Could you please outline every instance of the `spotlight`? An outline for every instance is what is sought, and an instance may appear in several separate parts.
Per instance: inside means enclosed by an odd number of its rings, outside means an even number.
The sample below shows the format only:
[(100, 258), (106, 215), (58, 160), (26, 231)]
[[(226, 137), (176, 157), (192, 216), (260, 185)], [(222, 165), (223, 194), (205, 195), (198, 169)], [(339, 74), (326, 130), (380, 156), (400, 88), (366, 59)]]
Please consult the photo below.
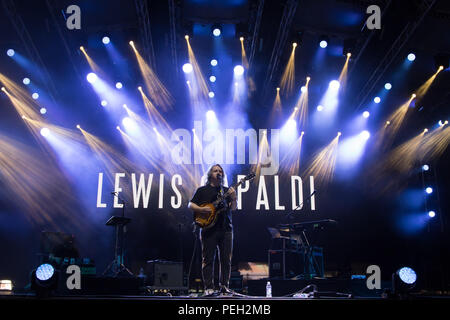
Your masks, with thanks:
[(403, 267), (398, 270), (392, 275), (392, 287), (395, 295), (396, 294), (404, 294), (411, 290), (415, 285), (417, 280), (417, 276), (415, 272), (412, 268), (407, 267)]
[(364, 111), (362, 115), (363, 115), (364, 118), (368, 118), (370, 115), (371, 114), (367, 111)]
[(429, 165), (426, 164), (422, 166), (422, 170), (424, 171), (428, 171), (429, 169)]
[(214, 76), (210, 76), (209, 78), (210, 82), (214, 82), (213, 83), (216, 81), (216, 77)]
[(30, 79), (28, 78), (24, 78), (23, 81), (24, 84), (26, 85), (30, 84)]
[(278, 93), (280, 90), (280, 88), (278, 87), (276, 89)]
[(431, 194), (433, 191), (434, 190), (430, 187), (427, 187), (425, 190), (425, 191), (427, 194)]
[(429, 131), (428, 130), (426, 127), (423, 132), (425, 133)]
[(293, 48), (296, 48), (297, 44), (298, 43), (294, 42), (292, 44)]
[(182, 67), (183, 72), (187, 74), (191, 72), (192, 72), (193, 68), (191, 64), (189, 63), (185, 63)]
[(222, 29), (220, 25), (216, 24), (215, 23), (212, 27), (212, 32), (215, 37), (219, 37), (221, 35)]
[(379, 104), (381, 100), (380, 97), (375, 97), (373, 101), (378, 104), (378, 102)]
[(116, 126), (116, 129), (120, 131), (120, 127), (118, 126)]
[(32, 271), (31, 278), (32, 276), (31, 283), (31, 289), (35, 291), (37, 296), (42, 297), (47, 297), (53, 290), (57, 289), (58, 279), (58, 274), (54, 267), (50, 264), (46, 263), (40, 265), (37, 269)]
[(409, 53), (407, 57), (408, 60), (410, 61), (414, 61), (416, 57), (414, 53)]
[(1, 89), (3, 92), (7, 92), (6, 91), (5, 87), (1, 87)]
[(42, 114), (46, 114), (47, 111), (46, 108), (42, 107), (40, 110), (41, 115)]
[(76, 126), (77, 129), (81, 129), (81, 127), (78, 123)]
[(212, 91), (208, 93), (208, 95), (211, 99), (212, 98), (215, 96), (214, 91), (213, 93)]
[(101, 105), (104, 107), (108, 105), (106, 104), (108, 104), (106, 100), (102, 100), (101, 103)]
[(432, 211), (432, 210), (428, 212), (428, 216), (431, 218), (435, 217), (436, 213), (435, 215), (435, 211)]
[(306, 86), (302, 86), (301, 88), (301, 92), (303, 93), (307, 91), (307, 90)]
[(216, 59), (212, 59), (210, 62), (211, 66), (217, 66), (218, 62)]
[(319, 112), (323, 111), (323, 106), (322, 105), (318, 105), (317, 108), (317, 109)]
[(370, 134), (369, 131), (365, 130), (363, 131), (362, 131), (360, 135), (363, 140), (368, 140), (370, 138)]
[(131, 45), (134, 49), (134, 42), (133, 41), (129, 41), (130, 47)]
[(240, 37), (239, 39), (241, 42), (244, 41), (244, 37)]
[(332, 80), (331, 82), (330, 80), (329, 87), (334, 90), (338, 90), (340, 86), (340, 84), (338, 80)]
[(386, 125), (390, 125), (390, 121), (386, 121)]
[(337, 136), (341, 136), (341, 134), (343, 133), (339, 132), (338, 131)]
[(244, 71), (244, 68), (240, 65), (238, 65), (234, 67), (234, 73), (236, 76), (240, 76), (243, 75)]
[(384, 87), (386, 90), (390, 90), (392, 87), (391, 83), (386, 83), (384, 86)]
[(39, 94), (35, 92), (35, 93), (32, 94), (32, 98), (35, 100), (37, 100), (39, 98)]
[(47, 137), (50, 133), (50, 130), (49, 129), (44, 127), (44, 129), (43, 127), (40, 131), (40, 133), (43, 137)]
[(109, 44), (110, 42), (110, 38), (106, 36), (102, 38), (103, 45), (104, 44)]
[(121, 82), (117, 82), (115, 86), (116, 86), (117, 89), (121, 89), (123, 86)]
[(89, 83), (93, 83), (98, 79), (96, 74), (91, 72), (91, 74), (90, 72), (87, 76), (87, 80)]
[(13, 49), (8, 49), (7, 51), (7, 55), (10, 57), (14, 56), (15, 52)]
[(416, 97), (416, 94), (414, 92), (411, 97), (414, 98)]
[(328, 44), (328, 39), (329, 41), (328, 37), (324, 36), (322, 36), (319, 40), (319, 46), (322, 48), (326, 48)]

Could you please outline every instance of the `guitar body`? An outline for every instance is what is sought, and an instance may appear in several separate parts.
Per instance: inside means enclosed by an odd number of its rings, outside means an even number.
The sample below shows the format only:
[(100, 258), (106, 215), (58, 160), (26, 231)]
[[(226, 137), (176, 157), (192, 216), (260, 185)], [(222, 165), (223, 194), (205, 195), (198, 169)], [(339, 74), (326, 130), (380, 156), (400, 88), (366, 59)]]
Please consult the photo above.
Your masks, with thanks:
[(209, 207), (211, 208), (211, 212), (207, 213), (194, 213), (194, 220), (197, 225), (203, 229), (208, 229), (215, 225), (220, 210), (215, 207), (213, 203), (205, 203), (198, 206), (203, 207)]
[[(200, 213), (194, 212), (194, 223), (203, 229), (206, 230), (214, 226), (217, 220), (218, 216), (222, 211), (227, 209), (227, 204), (224, 204), (224, 199), (226, 198), (228, 191), (224, 195), (218, 196), (216, 200), (212, 203), (205, 203), (198, 205), (201, 207), (206, 207), (206, 206), (211, 208), (211, 212), (207, 213)], [(234, 190), (244, 182), (252, 179), (255, 177), (255, 173), (250, 173), (232, 186)]]

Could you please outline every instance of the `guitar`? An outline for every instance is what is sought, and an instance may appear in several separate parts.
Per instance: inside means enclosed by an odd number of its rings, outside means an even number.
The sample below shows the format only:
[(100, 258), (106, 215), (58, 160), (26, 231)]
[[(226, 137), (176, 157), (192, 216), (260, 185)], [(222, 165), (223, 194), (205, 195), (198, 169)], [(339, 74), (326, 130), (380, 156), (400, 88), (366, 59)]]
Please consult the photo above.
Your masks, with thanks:
[[(198, 205), (201, 207), (211, 207), (211, 212), (206, 213), (200, 212), (202, 213), (194, 212), (194, 223), (203, 229), (206, 230), (214, 226), (217, 220), (218, 215), (229, 207), (225, 203), (225, 199), (231, 193), (229, 188), (228, 191), (222, 195), (218, 194), (217, 198), (214, 202), (210, 203), (205, 203)], [(251, 173), (246, 176), (230, 187), (236, 190), (239, 185), (246, 181), (255, 178), (255, 173)]]

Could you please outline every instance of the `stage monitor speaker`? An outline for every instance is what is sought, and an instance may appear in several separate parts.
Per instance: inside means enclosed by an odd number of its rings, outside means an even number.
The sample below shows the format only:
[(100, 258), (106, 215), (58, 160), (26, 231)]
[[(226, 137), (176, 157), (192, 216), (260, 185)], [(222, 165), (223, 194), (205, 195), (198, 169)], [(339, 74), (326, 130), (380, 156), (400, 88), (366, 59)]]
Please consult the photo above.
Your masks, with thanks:
[(311, 278), (312, 277), (324, 277), (323, 249), (319, 247), (312, 247), (312, 252), (307, 255), (304, 249), (298, 250), (284, 250), (284, 260), (283, 257), (283, 250), (269, 250), (268, 263), (269, 261), (269, 277), (272, 278), (289, 279), (301, 277)]
[(304, 260), (303, 256), (299, 251), (295, 250), (285, 250), (283, 259), (283, 250), (269, 250), (269, 277), (274, 278), (287, 279), (295, 277), (303, 273), (304, 271)]
[(160, 260), (150, 260), (152, 261), (147, 261), (146, 270), (147, 281), (146, 285), (151, 287), (155, 289), (157, 288), (166, 289), (179, 289), (184, 288), (183, 271), (183, 266), (182, 262), (176, 262)]

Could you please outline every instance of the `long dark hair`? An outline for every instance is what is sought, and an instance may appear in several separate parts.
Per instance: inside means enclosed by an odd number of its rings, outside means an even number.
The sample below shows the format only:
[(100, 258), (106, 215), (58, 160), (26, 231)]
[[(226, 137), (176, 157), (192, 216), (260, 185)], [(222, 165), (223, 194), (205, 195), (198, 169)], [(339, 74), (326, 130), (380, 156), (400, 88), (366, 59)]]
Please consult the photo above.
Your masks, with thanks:
[[(213, 164), (215, 165), (210, 165), (212, 166), (208, 169), (206, 182), (205, 185), (206, 185), (210, 184), (210, 180), (212, 175), (212, 169), (216, 166), (220, 167), (223, 173), (224, 178), (225, 177), (225, 173), (224, 170), (220, 164)], [(224, 179), (222, 179), (221, 184), (223, 184)]]

